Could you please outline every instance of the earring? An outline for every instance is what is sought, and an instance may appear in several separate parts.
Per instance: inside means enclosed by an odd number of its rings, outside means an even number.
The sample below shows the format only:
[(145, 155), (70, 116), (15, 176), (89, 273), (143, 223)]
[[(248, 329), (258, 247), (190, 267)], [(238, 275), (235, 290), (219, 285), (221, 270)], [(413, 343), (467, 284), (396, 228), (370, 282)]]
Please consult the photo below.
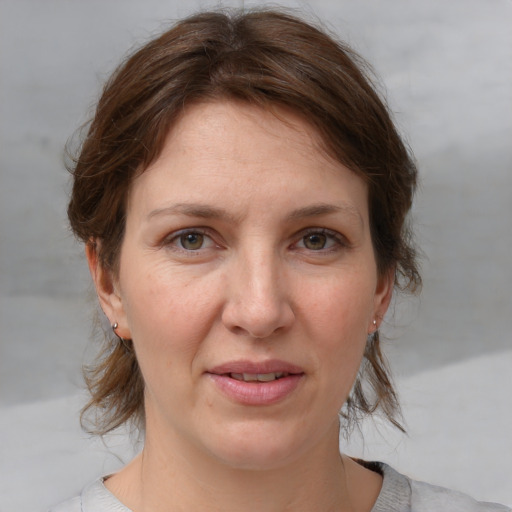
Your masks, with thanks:
[(119, 326), (117, 322), (114, 322), (114, 323), (110, 325), (115, 335), (118, 339), (123, 345), (127, 351), (131, 351), (132, 349), (128, 342), (132, 340), (129, 340), (125, 339), (118, 335), (116, 331), (118, 327)]

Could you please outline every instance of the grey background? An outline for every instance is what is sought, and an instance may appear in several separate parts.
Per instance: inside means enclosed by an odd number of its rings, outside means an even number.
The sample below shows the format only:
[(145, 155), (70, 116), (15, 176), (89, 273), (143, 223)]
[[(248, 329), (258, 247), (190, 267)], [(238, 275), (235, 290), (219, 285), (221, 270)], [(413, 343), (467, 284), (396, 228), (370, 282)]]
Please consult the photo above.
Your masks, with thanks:
[[(419, 242), (424, 252), (424, 291), (419, 299), (398, 298), (386, 322), (387, 348), (400, 387), (409, 434), (408, 438), (372, 423), (362, 425), (363, 438), (343, 447), (353, 455), (386, 461), (411, 476), (462, 490), (482, 499), (511, 503), (512, 409), (511, 267), (512, 228), (512, 0), (345, 0), (285, 1), (280, 3), (316, 15), (371, 62), (381, 77), (397, 122), (416, 153), (423, 181), (413, 213)], [(69, 178), (62, 164), (64, 143), (89, 116), (104, 80), (127, 51), (163, 29), (174, 19), (218, 2), (162, 0), (0, 0), (0, 441), (0, 510), (38, 512), (75, 493), (92, 478), (115, 471), (131, 453), (131, 440), (121, 432), (108, 439), (107, 445), (80, 432), (77, 414), (84, 400), (80, 367), (96, 350), (89, 337), (95, 302), (81, 248), (68, 231), (65, 214)], [(240, 7), (242, 0), (222, 3)]]
[[(398, 299), (396, 318), (388, 318), (389, 355), (398, 374), (408, 376), (427, 369), (511, 348), (512, 272), (510, 267), (512, 248), (512, 3), (508, 0), (439, 0), (335, 1), (321, 0), (314, 2), (289, 1), (279, 3), (315, 14), (373, 64), (383, 81), (398, 123), (416, 153), (423, 181), (413, 213), (423, 253), (424, 290), (420, 299)], [(0, 407), (70, 395), (81, 387), (80, 363), (91, 354), (88, 341), (93, 300), (81, 247), (75, 243), (67, 228), (65, 214), (69, 178), (63, 166), (63, 148), (69, 136), (88, 118), (103, 81), (127, 50), (166, 27), (170, 21), (202, 7), (219, 5), (211, 2), (182, 2), (158, 0), (0, 0)], [(510, 407), (509, 390), (495, 390), (503, 393), (504, 405)], [(245, 1), (246, 7), (262, 3)], [(222, 4), (240, 6), (241, 1)]]

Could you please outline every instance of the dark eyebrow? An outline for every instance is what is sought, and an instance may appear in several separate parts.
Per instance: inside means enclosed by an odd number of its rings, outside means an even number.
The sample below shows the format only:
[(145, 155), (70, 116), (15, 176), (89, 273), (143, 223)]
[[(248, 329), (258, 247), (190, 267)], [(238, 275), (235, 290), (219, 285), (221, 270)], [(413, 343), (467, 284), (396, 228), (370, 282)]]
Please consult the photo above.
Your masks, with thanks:
[(147, 221), (156, 216), (167, 215), (184, 215), (192, 217), (197, 217), (207, 219), (221, 219), (236, 223), (238, 219), (224, 209), (204, 204), (186, 203), (179, 203), (168, 207), (156, 209), (150, 212), (147, 217)]
[(288, 216), (290, 220), (298, 220), (310, 217), (324, 216), (330, 214), (341, 213), (355, 218), (359, 223), (363, 224), (363, 219), (358, 209), (351, 205), (346, 204), (340, 205), (319, 203), (319, 204), (310, 205), (293, 211)]

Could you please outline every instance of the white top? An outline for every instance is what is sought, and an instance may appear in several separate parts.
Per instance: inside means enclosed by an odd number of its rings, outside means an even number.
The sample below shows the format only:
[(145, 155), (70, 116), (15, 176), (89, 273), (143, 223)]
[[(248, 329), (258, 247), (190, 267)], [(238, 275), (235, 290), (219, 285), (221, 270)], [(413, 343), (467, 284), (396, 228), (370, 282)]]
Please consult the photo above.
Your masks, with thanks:
[[(370, 468), (379, 472), (383, 475), (383, 486), (376, 502), (371, 512), (512, 512), (510, 508), (499, 504), (478, 502), (464, 494), (422, 482), (415, 481), (397, 472), (389, 466), (383, 463), (364, 463)], [(100, 478), (86, 487), (80, 495), (50, 510), (49, 512), (132, 512), (115, 497), (104, 485), (104, 478)]]

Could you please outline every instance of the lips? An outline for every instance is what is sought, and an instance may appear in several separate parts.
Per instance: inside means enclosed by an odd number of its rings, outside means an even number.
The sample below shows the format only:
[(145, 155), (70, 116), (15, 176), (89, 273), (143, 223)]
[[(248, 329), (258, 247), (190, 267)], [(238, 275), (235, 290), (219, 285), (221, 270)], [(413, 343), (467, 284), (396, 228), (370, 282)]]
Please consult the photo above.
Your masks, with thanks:
[(304, 372), (302, 368), (283, 361), (272, 360), (263, 362), (235, 361), (217, 366), (206, 373), (213, 382), (217, 390), (233, 402), (245, 405), (271, 405), (282, 401), (291, 395), (304, 377)]

